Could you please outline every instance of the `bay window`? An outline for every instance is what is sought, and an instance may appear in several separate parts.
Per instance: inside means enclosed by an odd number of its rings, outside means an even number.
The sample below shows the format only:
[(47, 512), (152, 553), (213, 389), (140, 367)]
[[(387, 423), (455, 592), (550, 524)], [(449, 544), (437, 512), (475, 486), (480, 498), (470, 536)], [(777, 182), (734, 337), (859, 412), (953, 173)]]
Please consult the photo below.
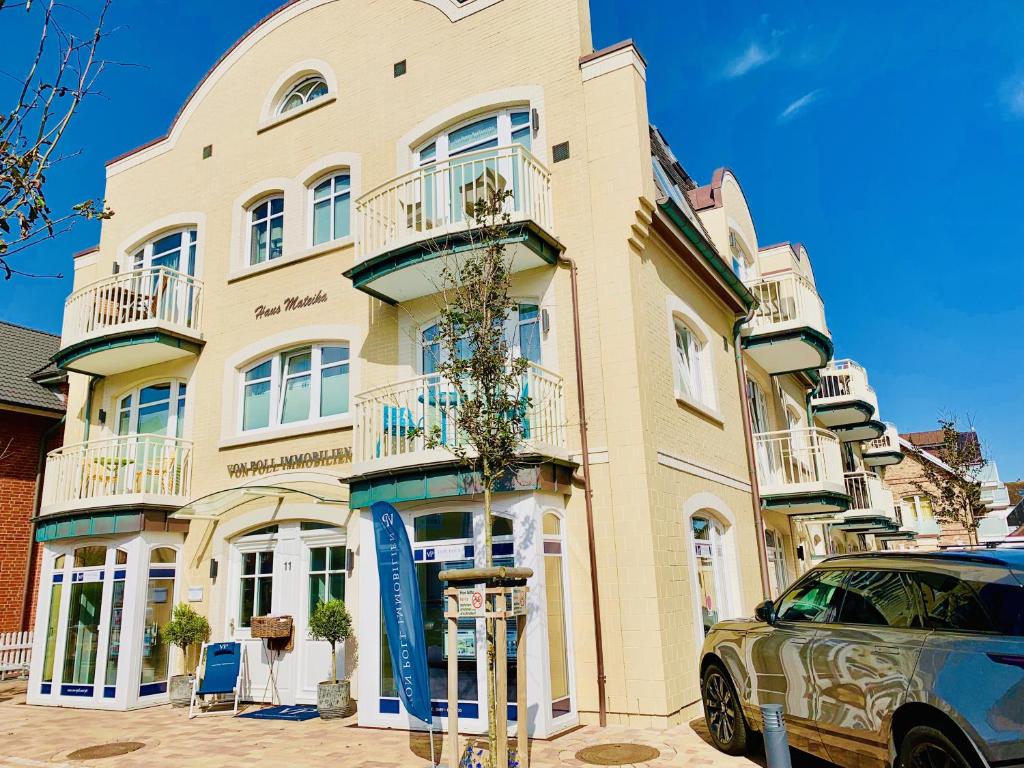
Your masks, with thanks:
[(291, 349), (261, 360), (243, 372), (241, 386), (241, 430), (248, 431), (319, 420), (349, 413), (350, 362), (348, 345), (343, 343), (325, 343)]

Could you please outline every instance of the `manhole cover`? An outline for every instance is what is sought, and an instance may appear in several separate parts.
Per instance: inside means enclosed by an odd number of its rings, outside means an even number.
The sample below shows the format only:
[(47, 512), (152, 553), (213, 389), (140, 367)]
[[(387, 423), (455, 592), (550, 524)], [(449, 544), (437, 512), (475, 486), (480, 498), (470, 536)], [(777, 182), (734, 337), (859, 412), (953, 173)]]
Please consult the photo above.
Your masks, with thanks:
[(576, 753), (576, 758), (585, 763), (593, 765), (618, 766), (645, 762), (658, 758), (660, 754), (659, 750), (649, 746), (629, 743), (612, 743), (587, 747)]
[(144, 746), (144, 743), (127, 741), (121, 742), (109, 743), (88, 747), (74, 751), (67, 755), (65, 759), (74, 760), (91, 760), (107, 758), (124, 755), (140, 749)]

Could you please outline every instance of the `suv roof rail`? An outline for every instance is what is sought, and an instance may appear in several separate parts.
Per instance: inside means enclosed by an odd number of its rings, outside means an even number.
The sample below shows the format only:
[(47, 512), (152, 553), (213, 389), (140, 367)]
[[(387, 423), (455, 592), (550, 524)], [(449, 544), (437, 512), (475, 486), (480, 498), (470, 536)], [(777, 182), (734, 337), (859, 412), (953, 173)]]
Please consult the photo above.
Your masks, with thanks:
[(912, 552), (880, 551), (842, 554), (828, 557), (821, 562), (832, 562), (849, 559), (924, 559), (982, 563), (1008, 566), (1015, 565), (1021, 565), (1022, 558), (1009, 558), (999, 556), (995, 553), (1001, 550), (990, 550), (980, 551), (956, 550), (944, 550), (925, 552)]

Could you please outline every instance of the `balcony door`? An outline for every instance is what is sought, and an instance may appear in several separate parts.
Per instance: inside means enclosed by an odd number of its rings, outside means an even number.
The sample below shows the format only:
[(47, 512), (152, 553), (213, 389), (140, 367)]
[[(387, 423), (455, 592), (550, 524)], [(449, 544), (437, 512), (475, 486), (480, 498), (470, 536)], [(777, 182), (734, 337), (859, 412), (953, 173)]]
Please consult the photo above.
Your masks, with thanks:
[(532, 149), (532, 129), (529, 109), (521, 107), (503, 110), (484, 116), (477, 116), (440, 133), (413, 152), (414, 166), (423, 169), (422, 182), (414, 197), (405, 201), (408, 226), (420, 231), (463, 221), (472, 213), (476, 201), (485, 199), (496, 191), (510, 190), (517, 201), (521, 185), (519, 165), (512, 156), (498, 152), (498, 148), (519, 145), (528, 150)]
[(116, 429), (117, 435), (125, 439), (118, 442), (119, 466), (115, 469), (119, 474), (119, 483), (128, 491), (127, 484), (136, 493), (174, 492), (179, 486), (184, 447), (176, 440), (183, 436), (186, 395), (186, 384), (177, 380), (148, 385), (126, 395), (118, 402)]
[(165, 234), (146, 243), (131, 256), (131, 269), (136, 270), (162, 267), (194, 276), (195, 268), (197, 237), (197, 229), (191, 228)]
[[(195, 276), (197, 241), (197, 229), (189, 228), (165, 234), (146, 243), (131, 256), (131, 269), (139, 272), (138, 284), (134, 286), (129, 296), (139, 304), (145, 314), (150, 314), (155, 318), (180, 324), (191, 325), (196, 288), (190, 278)], [(174, 273), (182, 273), (189, 278), (175, 277)]]

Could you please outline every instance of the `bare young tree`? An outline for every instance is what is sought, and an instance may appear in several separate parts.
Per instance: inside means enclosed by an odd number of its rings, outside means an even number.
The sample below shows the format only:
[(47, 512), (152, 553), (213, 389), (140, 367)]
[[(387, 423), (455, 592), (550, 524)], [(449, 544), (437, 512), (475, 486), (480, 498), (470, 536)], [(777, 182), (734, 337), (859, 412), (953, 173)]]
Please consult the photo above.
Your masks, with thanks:
[[(980, 476), (987, 463), (982, 456), (980, 445), (973, 430), (962, 432), (958, 430), (955, 418), (942, 418), (939, 424), (944, 438), (942, 448), (937, 451), (938, 457), (948, 466), (948, 470), (925, 459), (920, 461), (926, 481), (917, 484), (919, 492), (930, 498), (934, 516), (941, 522), (947, 522), (962, 527), (967, 533), (970, 543), (978, 544), (977, 530), (987, 510), (981, 496)], [(924, 451), (915, 447), (915, 452), (920, 455)]]
[[(98, 56), (99, 47), (106, 34), (104, 25), (111, 0), (105, 0), (90, 33), (82, 36), (73, 33), (63, 17), (75, 10), (54, 0), (42, 3), (38, 42), (24, 75), (8, 75), (16, 80), (15, 99), (6, 109), (0, 104), (0, 273), (9, 281), (14, 275), (40, 276), (32, 271), (16, 267), (11, 259), (33, 245), (70, 230), (76, 221), (83, 219), (106, 219), (114, 214), (102, 202), (90, 199), (73, 205), (69, 211), (54, 213), (47, 201), (47, 177), (53, 168), (77, 152), (65, 153), (63, 146), (67, 129), (83, 100), (94, 93), (97, 80), (107, 63)], [(17, 12), (35, 13), (33, 0), (13, 3), (8, 0), (0, 0), (0, 29), (4, 28), (4, 20)]]
[[(492, 541), (493, 516), (492, 502), (495, 489), (521, 465), (531, 399), (525, 380), (530, 361), (516, 354), (506, 334), (506, 320), (518, 304), (510, 295), (512, 264), (506, 248), (510, 222), (507, 203), (513, 192), (495, 188), (466, 206), (468, 247), (450, 248), (439, 256), (443, 261), (438, 287), (437, 342), (442, 353), (436, 365), (438, 385), (430, 396), (438, 399), (438, 408), (448, 410), (447, 429), (435, 423), (425, 433), (427, 448), (446, 448), (476, 477), (483, 500), (485, 566), (493, 566)], [(495, 638), (495, 620), (486, 619), (490, 765), (496, 765), (496, 709), (495, 692), (496, 642), (504, 642), (504, 638)]]

